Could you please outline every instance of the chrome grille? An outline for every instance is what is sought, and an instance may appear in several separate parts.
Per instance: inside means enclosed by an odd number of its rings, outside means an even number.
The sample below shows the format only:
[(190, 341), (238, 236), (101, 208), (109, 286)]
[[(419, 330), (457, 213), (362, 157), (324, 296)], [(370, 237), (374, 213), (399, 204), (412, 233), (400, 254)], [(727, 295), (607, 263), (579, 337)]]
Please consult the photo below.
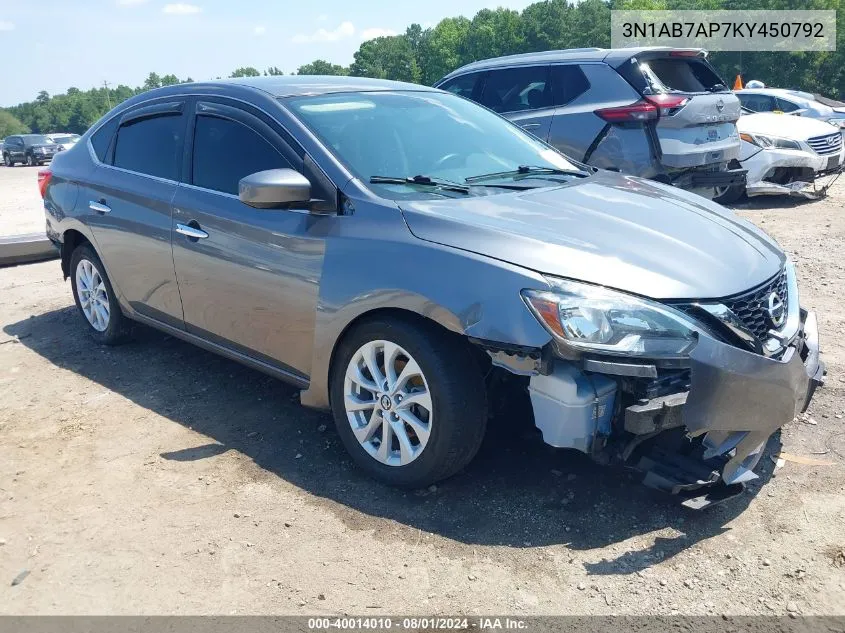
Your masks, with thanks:
[(767, 310), (769, 297), (774, 291), (778, 295), (786, 308), (789, 302), (786, 271), (782, 270), (779, 274), (762, 285), (748, 292), (725, 299), (722, 303), (730, 309), (759, 341), (764, 342), (769, 338), (767, 333), (773, 327), (769, 318)]
[(807, 142), (814, 151), (818, 154), (823, 155), (838, 154), (842, 148), (842, 133), (835, 133), (827, 135), (809, 138)]

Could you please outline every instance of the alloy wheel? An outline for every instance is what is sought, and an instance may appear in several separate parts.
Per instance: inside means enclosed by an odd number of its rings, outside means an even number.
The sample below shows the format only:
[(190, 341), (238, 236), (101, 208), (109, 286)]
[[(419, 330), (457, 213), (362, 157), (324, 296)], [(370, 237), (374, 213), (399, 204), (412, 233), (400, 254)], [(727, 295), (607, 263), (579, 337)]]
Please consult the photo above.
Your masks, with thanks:
[(404, 466), (412, 462), (422, 454), (429, 440), (434, 420), (431, 395), (426, 378), (418, 364), (406, 350), (392, 342), (384, 340), (375, 340), (365, 344), (356, 351), (348, 365), (344, 382), (344, 407), (354, 435), (362, 447), (378, 462), (391, 466)]
[(92, 327), (99, 332), (105, 331), (109, 327), (110, 313), (109, 300), (103, 276), (93, 263), (87, 259), (80, 259), (77, 265), (75, 276), (79, 303), (84, 315)]

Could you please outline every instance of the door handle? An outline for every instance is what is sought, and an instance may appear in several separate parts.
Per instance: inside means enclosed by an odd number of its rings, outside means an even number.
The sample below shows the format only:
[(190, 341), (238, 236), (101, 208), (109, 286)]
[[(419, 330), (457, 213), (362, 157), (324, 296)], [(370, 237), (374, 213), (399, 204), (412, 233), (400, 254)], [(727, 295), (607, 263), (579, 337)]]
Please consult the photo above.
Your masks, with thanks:
[(186, 236), (187, 237), (193, 239), (204, 239), (208, 237), (208, 233), (198, 228), (192, 226), (180, 224), (177, 223), (176, 228), (176, 232)]
[(110, 207), (105, 204), (105, 201), (89, 201), (89, 209), (98, 213), (103, 214), (109, 213), (111, 211)]

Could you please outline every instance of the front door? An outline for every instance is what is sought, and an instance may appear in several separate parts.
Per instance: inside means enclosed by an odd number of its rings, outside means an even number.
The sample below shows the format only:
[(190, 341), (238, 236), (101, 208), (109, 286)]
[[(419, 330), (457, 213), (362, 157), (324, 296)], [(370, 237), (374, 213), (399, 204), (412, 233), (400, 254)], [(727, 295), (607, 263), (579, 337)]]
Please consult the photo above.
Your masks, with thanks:
[(220, 102), (199, 102), (196, 107), (190, 169), (176, 193), (173, 205), (173, 257), (183, 304), (186, 330), (206, 339), (262, 361), (282, 367), (301, 377), (309, 376), (318, 295), (325, 240), (335, 217), (310, 215), (306, 210), (256, 209), (242, 203), (238, 197), (238, 180), (254, 172), (278, 168), (301, 168), (301, 161), (270, 125), (256, 115)]

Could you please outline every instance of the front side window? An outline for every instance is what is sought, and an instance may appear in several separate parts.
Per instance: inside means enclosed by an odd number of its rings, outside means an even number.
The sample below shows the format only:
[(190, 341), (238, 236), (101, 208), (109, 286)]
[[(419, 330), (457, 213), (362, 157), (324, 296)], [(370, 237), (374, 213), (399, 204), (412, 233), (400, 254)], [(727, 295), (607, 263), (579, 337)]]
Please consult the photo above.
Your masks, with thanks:
[(197, 117), (194, 138), (192, 179), (193, 185), (235, 195), (239, 193), (239, 181), (244, 177), (260, 171), (281, 168), (292, 168), (290, 164), (271, 144), (255, 131), (245, 125), (235, 121), (217, 117), (201, 115)]
[(532, 66), (491, 71), (487, 76), (480, 102), (487, 107), (497, 112), (512, 112), (539, 109), (552, 106), (551, 91), (548, 86), (549, 66)]
[(179, 114), (167, 114), (126, 121), (118, 130), (115, 146), (113, 163), (115, 167), (171, 180), (178, 180), (185, 124), (185, 118)]
[(781, 98), (777, 98), (777, 109), (785, 113), (797, 111), (797, 110), (801, 109), (799, 105)]
[[(366, 183), (374, 176), (412, 177), (420, 175), (462, 183), (472, 176), (517, 170), (522, 166), (578, 171), (579, 167), (561, 154), (504, 119), (472, 102), (451, 94), (422, 91), (397, 91), (393, 92), (351, 93), (292, 98), (284, 101), (292, 110), (354, 174)], [(418, 197), (425, 194), (412, 188), (392, 185), (371, 185), (383, 197)]]

